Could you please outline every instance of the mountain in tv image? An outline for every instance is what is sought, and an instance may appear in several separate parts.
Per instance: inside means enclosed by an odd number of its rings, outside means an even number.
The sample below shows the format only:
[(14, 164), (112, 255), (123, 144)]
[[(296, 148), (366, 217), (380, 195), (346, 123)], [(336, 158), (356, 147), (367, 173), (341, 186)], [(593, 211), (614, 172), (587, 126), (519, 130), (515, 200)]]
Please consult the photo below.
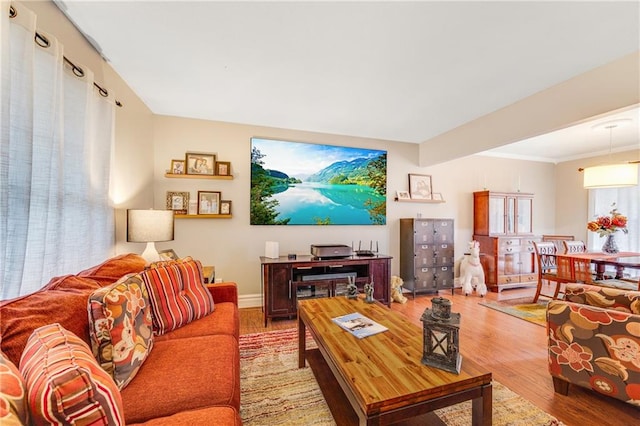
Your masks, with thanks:
[(251, 225), (382, 225), (386, 223), (386, 151), (367, 149), (253, 138), (251, 142)]

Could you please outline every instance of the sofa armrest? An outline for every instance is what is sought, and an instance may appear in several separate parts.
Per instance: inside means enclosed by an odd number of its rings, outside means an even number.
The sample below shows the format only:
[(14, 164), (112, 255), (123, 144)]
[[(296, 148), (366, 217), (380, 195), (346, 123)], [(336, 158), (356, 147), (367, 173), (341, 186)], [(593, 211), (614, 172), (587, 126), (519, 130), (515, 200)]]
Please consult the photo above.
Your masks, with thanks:
[(206, 285), (214, 300), (214, 303), (233, 302), (237, 307), (238, 303), (238, 297), (237, 284), (234, 282), (224, 282), (220, 283), (216, 283), (204, 284)]

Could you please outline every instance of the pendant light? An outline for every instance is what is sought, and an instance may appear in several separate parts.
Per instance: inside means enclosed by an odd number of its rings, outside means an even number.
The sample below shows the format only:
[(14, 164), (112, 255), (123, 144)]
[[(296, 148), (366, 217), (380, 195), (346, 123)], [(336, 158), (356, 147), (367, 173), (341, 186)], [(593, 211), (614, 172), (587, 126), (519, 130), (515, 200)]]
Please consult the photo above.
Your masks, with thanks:
[[(584, 174), (583, 187), (586, 189), (624, 187), (634, 186), (638, 184), (638, 169), (637, 164), (631, 163), (620, 163), (616, 164), (609, 164), (597, 166), (587, 167), (581, 170)], [(609, 130), (609, 155), (611, 160), (612, 146), (612, 139), (613, 129), (632, 120), (614, 120), (594, 126), (594, 129), (604, 128)]]

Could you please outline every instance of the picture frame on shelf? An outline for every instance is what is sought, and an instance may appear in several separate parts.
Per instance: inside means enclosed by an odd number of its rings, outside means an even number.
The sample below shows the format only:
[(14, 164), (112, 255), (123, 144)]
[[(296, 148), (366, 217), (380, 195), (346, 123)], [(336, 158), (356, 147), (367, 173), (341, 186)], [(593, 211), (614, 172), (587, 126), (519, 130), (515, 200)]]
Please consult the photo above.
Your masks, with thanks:
[(176, 159), (172, 159), (171, 162), (170, 174), (185, 174), (185, 160)]
[(432, 179), (431, 175), (415, 174), (409, 174), (409, 191), (411, 199), (422, 200), (432, 200)]
[(158, 251), (159, 256), (162, 261), (171, 260), (178, 260), (179, 258), (173, 249), (165, 249), (167, 250), (162, 250)]
[(223, 215), (230, 215), (231, 213), (231, 209), (232, 201), (230, 200), (221, 200), (220, 203), (220, 214)]
[(410, 200), (411, 198), (409, 191), (396, 191), (396, 195), (398, 200)]
[(200, 215), (205, 214), (213, 215), (220, 214), (220, 207), (221, 191), (198, 191), (198, 214)]
[(166, 210), (173, 210), (175, 214), (186, 215), (188, 210), (189, 204), (189, 200), (190, 196), (189, 192), (183, 192), (167, 191), (166, 196)]
[(444, 199), (442, 193), (432, 193), (432, 200), (439, 201), (443, 201)]
[(230, 176), (231, 168), (231, 163), (226, 161), (216, 161), (215, 166), (215, 175), (220, 176)]
[(212, 176), (214, 175), (216, 160), (216, 155), (209, 153), (198, 153), (186, 152), (185, 158), (186, 174), (193, 175), (207, 175)]

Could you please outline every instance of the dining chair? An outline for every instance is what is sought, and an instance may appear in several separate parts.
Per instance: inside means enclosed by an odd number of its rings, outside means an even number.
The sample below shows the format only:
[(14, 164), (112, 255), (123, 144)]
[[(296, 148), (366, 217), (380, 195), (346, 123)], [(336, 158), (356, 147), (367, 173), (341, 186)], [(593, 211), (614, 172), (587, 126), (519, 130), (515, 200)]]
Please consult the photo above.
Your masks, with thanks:
[(564, 252), (565, 253), (581, 253), (586, 252), (586, 244), (582, 241), (578, 240), (572, 241), (563, 240)]
[(575, 281), (580, 283), (591, 284), (594, 282), (594, 275), (592, 269), (591, 261), (588, 259), (582, 259), (572, 258), (574, 277)]
[[(536, 303), (539, 297), (542, 296), (556, 300), (560, 291), (561, 284), (571, 282), (571, 264), (563, 261), (562, 268), (559, 272), (558, 265), (558, 257), (556, 256), (557, 250), (556, 245), (552, 242), (533, 242), (537, 260), (538, 268), (538, 280), (536, 292), (532, 303)], [(549, 294), (543, 293), (543, 281), (549, 285), (553, 282), (555, 286), (553, 293)]]
[(556, 235), (544, 234), (546, 235), (542, 235), (542, 241), (545, 242), (553, 242), (556, 246), (557, 252), (559, 252), (564, 249), (563, 242), (563, 241), (567, 240), (568, 241), (572, 241), (576, 238), (572, 235)]

